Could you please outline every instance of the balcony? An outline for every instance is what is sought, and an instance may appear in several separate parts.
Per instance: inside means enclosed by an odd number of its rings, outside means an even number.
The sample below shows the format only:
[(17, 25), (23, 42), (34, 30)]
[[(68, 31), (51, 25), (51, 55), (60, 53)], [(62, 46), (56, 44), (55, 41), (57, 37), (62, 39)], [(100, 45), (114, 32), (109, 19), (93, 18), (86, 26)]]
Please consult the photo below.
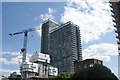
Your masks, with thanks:
[(115, 30), (115, 33), (118, 33), (118, 30)]
[(118, 50), (120, 50), (120, 47), (118, 47)]
[(116, 41), (118, 42), (116, 43), (120, 45), (120, 41)]
[(32, 63), (37, 62), (41, 62), (46, 63), (44, 62), (50, 63), (50, 56), (47, 54), (40, 53), (36, 53), (33, 55), (32, 56), (30, 59), (30, 62), (34, 62)]

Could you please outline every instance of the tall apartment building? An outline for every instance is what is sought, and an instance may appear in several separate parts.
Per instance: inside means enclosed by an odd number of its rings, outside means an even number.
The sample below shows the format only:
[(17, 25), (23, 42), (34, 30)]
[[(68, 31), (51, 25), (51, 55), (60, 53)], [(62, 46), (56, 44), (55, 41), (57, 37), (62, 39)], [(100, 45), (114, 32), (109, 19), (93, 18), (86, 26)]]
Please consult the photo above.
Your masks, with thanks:
[(41, 45), (41, 53), (46, 53), (46, 54), (50, 52), (48, 52), (49, 50), (49, 43), (50, 33), (49, 32), (53, 29), (59, 26), (59, 24), (49, 19), (45, 21), (44, 21), (42, 25), (42, 32)]
[(117, 34), (116, 38), (119, 40), (117, 40), (118, 48), (118, 55), (119, 53), (118, 60), (118, 76), (119, 80), (120, 80), (120, 67), (119, 69), (120, 65), (120, 0), (110, 0), (110, 5), (113, 10), (111, 10), (113, 14), (112, 16), (116, 19), (113, 21), (117, 24), (114, 26), (116, 29), (115, 31)]
[(117, 24), (114, 26), (116, 29), (115, 31), (117, 34), (116, 38), (118, 39), (117, 44), (118, 42), (118, 46), (119, 56), (120, 54), (120, 1), (118, 2), (113, 1), (115, 2), (110, 2), (111, 6), (111, 8), (114, 10), (111, 10), (113, 14), (112, 16), (116, 19), (114, 20), (113, 21)]
[[(49, 33), (49, 38), (48, 43), (49, 41), (49, 46), (46, 46), (49, 48), (48, 51), (51, 58), (51, 64), (56, 67), (58, 68), (58, 72), (60, 73), (63, 72), (67, 72), (71, 73), (74, 72), (74, 61), (77, 60), (82, 60), (81, 45), (80, 33), (79, 26), (76, 25), (69, 21), (69, 22), (66, 23), (58, 26), (59, 27), (55, 27), (55, 28), (50, 30)], [(46, 24), (45, 22), (44, 26)]]

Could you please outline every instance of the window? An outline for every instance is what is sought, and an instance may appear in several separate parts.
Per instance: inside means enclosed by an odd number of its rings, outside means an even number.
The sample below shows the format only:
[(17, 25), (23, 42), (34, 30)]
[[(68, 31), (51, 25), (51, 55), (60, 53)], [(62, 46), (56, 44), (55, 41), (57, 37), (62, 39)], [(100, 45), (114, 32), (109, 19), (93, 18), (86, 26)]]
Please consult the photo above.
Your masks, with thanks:
[(91, 63), (90, 62), (89, 67), (93, 67), (93, 64)]
[(84, 64), (84, 69), (87, 68), (87, 64)]
[(81, 68), (81, 65), (79, 65), (79, 68)]

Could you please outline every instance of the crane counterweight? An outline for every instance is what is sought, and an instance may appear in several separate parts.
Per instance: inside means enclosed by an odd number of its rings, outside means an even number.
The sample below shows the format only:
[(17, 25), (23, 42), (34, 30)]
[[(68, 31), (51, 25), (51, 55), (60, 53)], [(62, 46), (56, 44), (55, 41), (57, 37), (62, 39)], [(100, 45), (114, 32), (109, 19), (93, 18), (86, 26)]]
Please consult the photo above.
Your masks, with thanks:
[(8, 35), (12, 36), (15, 34), (11, 33)]

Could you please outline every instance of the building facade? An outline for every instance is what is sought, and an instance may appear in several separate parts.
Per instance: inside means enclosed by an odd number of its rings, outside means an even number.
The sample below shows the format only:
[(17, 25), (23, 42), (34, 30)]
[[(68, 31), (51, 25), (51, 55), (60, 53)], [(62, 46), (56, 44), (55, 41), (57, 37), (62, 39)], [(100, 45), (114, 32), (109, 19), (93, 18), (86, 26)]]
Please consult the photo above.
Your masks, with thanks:
[[(23, 79), (24, 78), (29, 78), (37, 76), (39, 77), (43, 77), (47, 78), (45, 77), (57, 76), (58, 72), (58, 68), (54, 67), (55, 66), (50, 65), (50, 56), (48, 54), (38, 53), (37, 52), (31, 56), (29, 60), (30, 61), (25, 62), (20, 65), (20, 73), (25, 73), (25, 75), (21, 75)], [(16, 73), (12, 74), (14, 77), (15, 74)]]
[(49, 46), (51, 45), (49, 45), (50, 31), (55, 28), (59, 26), (59, 24), (49, 19), (45, 21), (42, 23), (42, 31), (41, 44), (41, 53), (45, 53), (45, 54), (49, 53)]
[(59, 69), (58, 70), (59, 73), (64, 72), (73, 73), (74, 71), (74, 61), (77, 60), (82, 60), (81, 44), (80, 33), (79, 26), (76, 25), (69, 21), (69, 22), (66, 23), (50, 31), (50, 43), (49, 41), (50, 45), (49, 54), (51, 58), (51, 64)]
[[(115, 1), (111, 0), (110, 1), (110, 5), (113, 10), (110, 11), (114, 14), (111, 16), (114, 16), (112, 17), (116, 19), (112, 20), (117, 24), (113, 26), (117, 29), (115, 31), (117, 34), (116, 38), (119, 40), (117, 40), (118, 48), (118, 56), (119, 54), (118, 59), (118, 67), (120, 67), (120, 0), (113, 0)], [(118, 68), (118, 76), (119, 80), (120, 80), (120, 68)]]
[(103, 61), (95, 59), (85, 59), (87, 60), (79, 61), (74, 61), (74, 68), (75, 72), (83, 71), (85, 69), (89, 67), (93, 67), (95, 63), (96, 64), (100, 64), (103, 65)]
[(119, 56), (120, 54), (120, 1), (118, 2), (110, 2), (110, 5), (113, 10), (111, 10), (113, 14), (112, 16), (114, 16), (112, 17), (116, 19), (112, 20), (117, 24), (113, 26), (117, 29), (115, 31), (117, 34), (116, 38), (118, 39), (117, 44), (118, 42), (118, 46)]
[[(37, 72), (39, 76), (46, 76), (47, 77), (52, 76), (56, 76), (58, 73), (58, 69), (55, 67), (51, 65), (50, 64), (50, 56), (47, 54), (40, 53), (36, 53), (32, 55), (29, 61), (35, 64), (35, 63), (39, 66), (35, 66), (37, 67)], [(31, 68), (34, 69), (34, 68), (35, 67)]]

